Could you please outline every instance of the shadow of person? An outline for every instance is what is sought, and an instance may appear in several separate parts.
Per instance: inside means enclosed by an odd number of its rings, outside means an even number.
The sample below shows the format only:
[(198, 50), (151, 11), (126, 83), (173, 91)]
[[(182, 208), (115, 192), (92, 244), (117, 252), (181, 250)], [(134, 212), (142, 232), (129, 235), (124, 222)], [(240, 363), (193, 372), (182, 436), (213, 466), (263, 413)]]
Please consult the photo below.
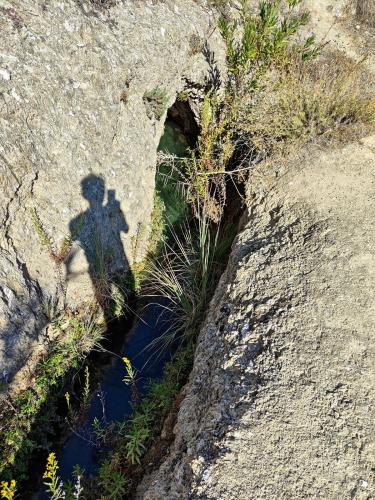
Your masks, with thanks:
[[(130, 266), (124, 250), (121, 234), (129, 232), (129, 228), (116, 196), (115, 189), (108, 190), (107, 205), (103, 205), (105, 197), (105, 184), (104, 179), (96, 175), (90, 174), (81, 181), (81, 188), (82, 196), (90, 203), (86, 211), (79, 214), (70, 222), (69, 227), (71, 237), (73, 241), (77, 241), (84, 252), (88, 265), (88, 270), (92, 284), (95, 298), (97, 303), (101, 308), (107, 322), (113, 317), (113, 284), (116, 277), (130, 272)], [(71, 270), (72, 259), (66, 262), (67, 282), (75, 273)]]

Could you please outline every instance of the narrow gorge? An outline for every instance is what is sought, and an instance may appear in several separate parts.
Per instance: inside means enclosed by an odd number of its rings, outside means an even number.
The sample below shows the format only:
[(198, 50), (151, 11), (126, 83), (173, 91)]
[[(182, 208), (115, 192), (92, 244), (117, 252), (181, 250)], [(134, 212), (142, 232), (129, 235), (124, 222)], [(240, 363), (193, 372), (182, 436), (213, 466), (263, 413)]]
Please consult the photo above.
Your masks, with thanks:
[(2, 189), (0, 245), (0, 497), (6, 499), (140, 499), (149, 500), (350, 498), (368, 500), (375, 497), (375, 354), (373, 333), (375, 324), (375, 82), (374, 78), (375, 4), (370, 0), (0, 0), (0, 182)]

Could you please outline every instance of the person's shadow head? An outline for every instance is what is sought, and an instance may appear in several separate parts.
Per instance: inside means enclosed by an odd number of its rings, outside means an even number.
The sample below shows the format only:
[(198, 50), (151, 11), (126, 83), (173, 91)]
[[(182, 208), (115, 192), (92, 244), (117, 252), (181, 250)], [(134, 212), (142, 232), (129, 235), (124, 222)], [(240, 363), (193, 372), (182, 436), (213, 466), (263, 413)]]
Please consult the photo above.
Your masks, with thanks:
[(104, 200), (105, 192), (105, 183), (103, 178), (94, 174), (90, 174), (84, 178), (81, 182), (81, 191), (82, 195), (90, 204), (90, 206), (98, 205), (102, 205)]

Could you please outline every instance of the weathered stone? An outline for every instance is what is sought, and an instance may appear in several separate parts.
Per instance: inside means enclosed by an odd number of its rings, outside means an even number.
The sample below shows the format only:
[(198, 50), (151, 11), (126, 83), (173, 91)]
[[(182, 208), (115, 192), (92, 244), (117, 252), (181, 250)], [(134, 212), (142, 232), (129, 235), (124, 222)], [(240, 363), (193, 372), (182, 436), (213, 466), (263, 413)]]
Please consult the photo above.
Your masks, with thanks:
[[(150, 221), (153, 199), (156, 153), (167, 109), (187, 83), (203, 86), (209, 76), (210, 66), (203, 54), (191, 54), (189, 39), (194, 33), (206, 40), (222, 62), (224, 56), (213, 18), (206, 7), (191, 0), (156, 2), (93, 2), (81, 0), (0, 0), (0, 179), (2, 190), (0, 241), (0, 373), (6, 381), (25, 361), (44, 324), (43, 302), (66, 286), (67, 304), (73, 306), (93, 298), (93, 270), (101, 252), (110, 264), (110, 270), (124, 269), (142, 256)], [(46, 248), (41, 248), (40, 239), (31, 219), (33, 207), (58, 252), (65, 237), (73, 233), (75, 239), (71, 253), (62, 266), (63, 287), (59, 286), (56, 266)], [(160, 120), (148, 118), (143, 100), (144, 93), (158, 87), (165, 89), (167, 97), (166, 108)], [(138, 233), (144, 234), (144, 239), (134, 245)], [(79, 222), (82, 230), (76, 235)]]
[(253, 499), (348, 498), (369, 499), (374, 497), (375, 438), (373, 433), (375, 386), (375, 296), (374, 292), (375, 246), (374, 220), (375, 216), (375, 136), (332, 152), (313, 147), (292, 166), (275, 171), (259, 166), (252, 173), (249, 180), (249, 197), (251, 201), (251, 216), (235, 242), (227, 270), (218, 287), (199, 337), (194, 366), (174, 428), (175, 440), (161, 466), (140, 484), (137, 498), (146, 500), (169, 499)]

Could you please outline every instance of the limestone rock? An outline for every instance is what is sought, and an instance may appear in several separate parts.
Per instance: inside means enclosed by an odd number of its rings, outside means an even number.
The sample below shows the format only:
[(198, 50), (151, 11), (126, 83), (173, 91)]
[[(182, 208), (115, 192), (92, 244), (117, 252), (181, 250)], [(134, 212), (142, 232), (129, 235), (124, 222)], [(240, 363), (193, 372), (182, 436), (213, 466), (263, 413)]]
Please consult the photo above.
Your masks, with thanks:
[[(0, 243), (0, 374), (5, 381), (9, 381), (31, 352), (45, 322), (42, 303), (59, 292), (59, 281), (64, 281), (69, 307), (93, 298), (92, 270), (96, 259), (106, 258), (112, 270), (125, 269), (132, 261), (141, 257), (149, 226), (153, 200), (156, 153), (168, 107), (175, 101), (177, 93), (190, 85), (204, 86), (210, 71), (210, 64), (202, 53), (193, 53), (188, 42), (193, 35), (206, 39), (220, 67), (225, 57), (212, 14), (204, 4), (189, 0), (173, 0), (162, 2), (63, 0), (0, 0), (0, 182), (2, 191)], [(62, 277), (56, 276), (56, 267), (47, 248), (41, 248), (40, 239), (31, 219), (30, 209), (34, 209), (58, 255), (66, 237), (72, 235), (75, 242), (62, 268)], [(165, 109), (160, 119), (147, 117), (143, 94), (158, 87), (164, 88), (166, 94)], [(140, 233), (146, 235), (134, 251), (134, 241)]]
[(207, 320), (200, 333), (194, 366), (177, 419), (174, 443), (159, 469), (144, 479), (138, 490), (138, 497), (145, 500), (168, 499), (255, 499), (346, 498), (367, 499), (374, 498), (375, 439), (373, 430), (375, 387), (375, 274), (375, 169), (375, 137), (369, 137), (358, 143), (328, 152), (313, 148), (288, 169), (255, 168), (249, 180), (250, 213), (247, 223), (235, 242), (228, 268), (212, 301)]

